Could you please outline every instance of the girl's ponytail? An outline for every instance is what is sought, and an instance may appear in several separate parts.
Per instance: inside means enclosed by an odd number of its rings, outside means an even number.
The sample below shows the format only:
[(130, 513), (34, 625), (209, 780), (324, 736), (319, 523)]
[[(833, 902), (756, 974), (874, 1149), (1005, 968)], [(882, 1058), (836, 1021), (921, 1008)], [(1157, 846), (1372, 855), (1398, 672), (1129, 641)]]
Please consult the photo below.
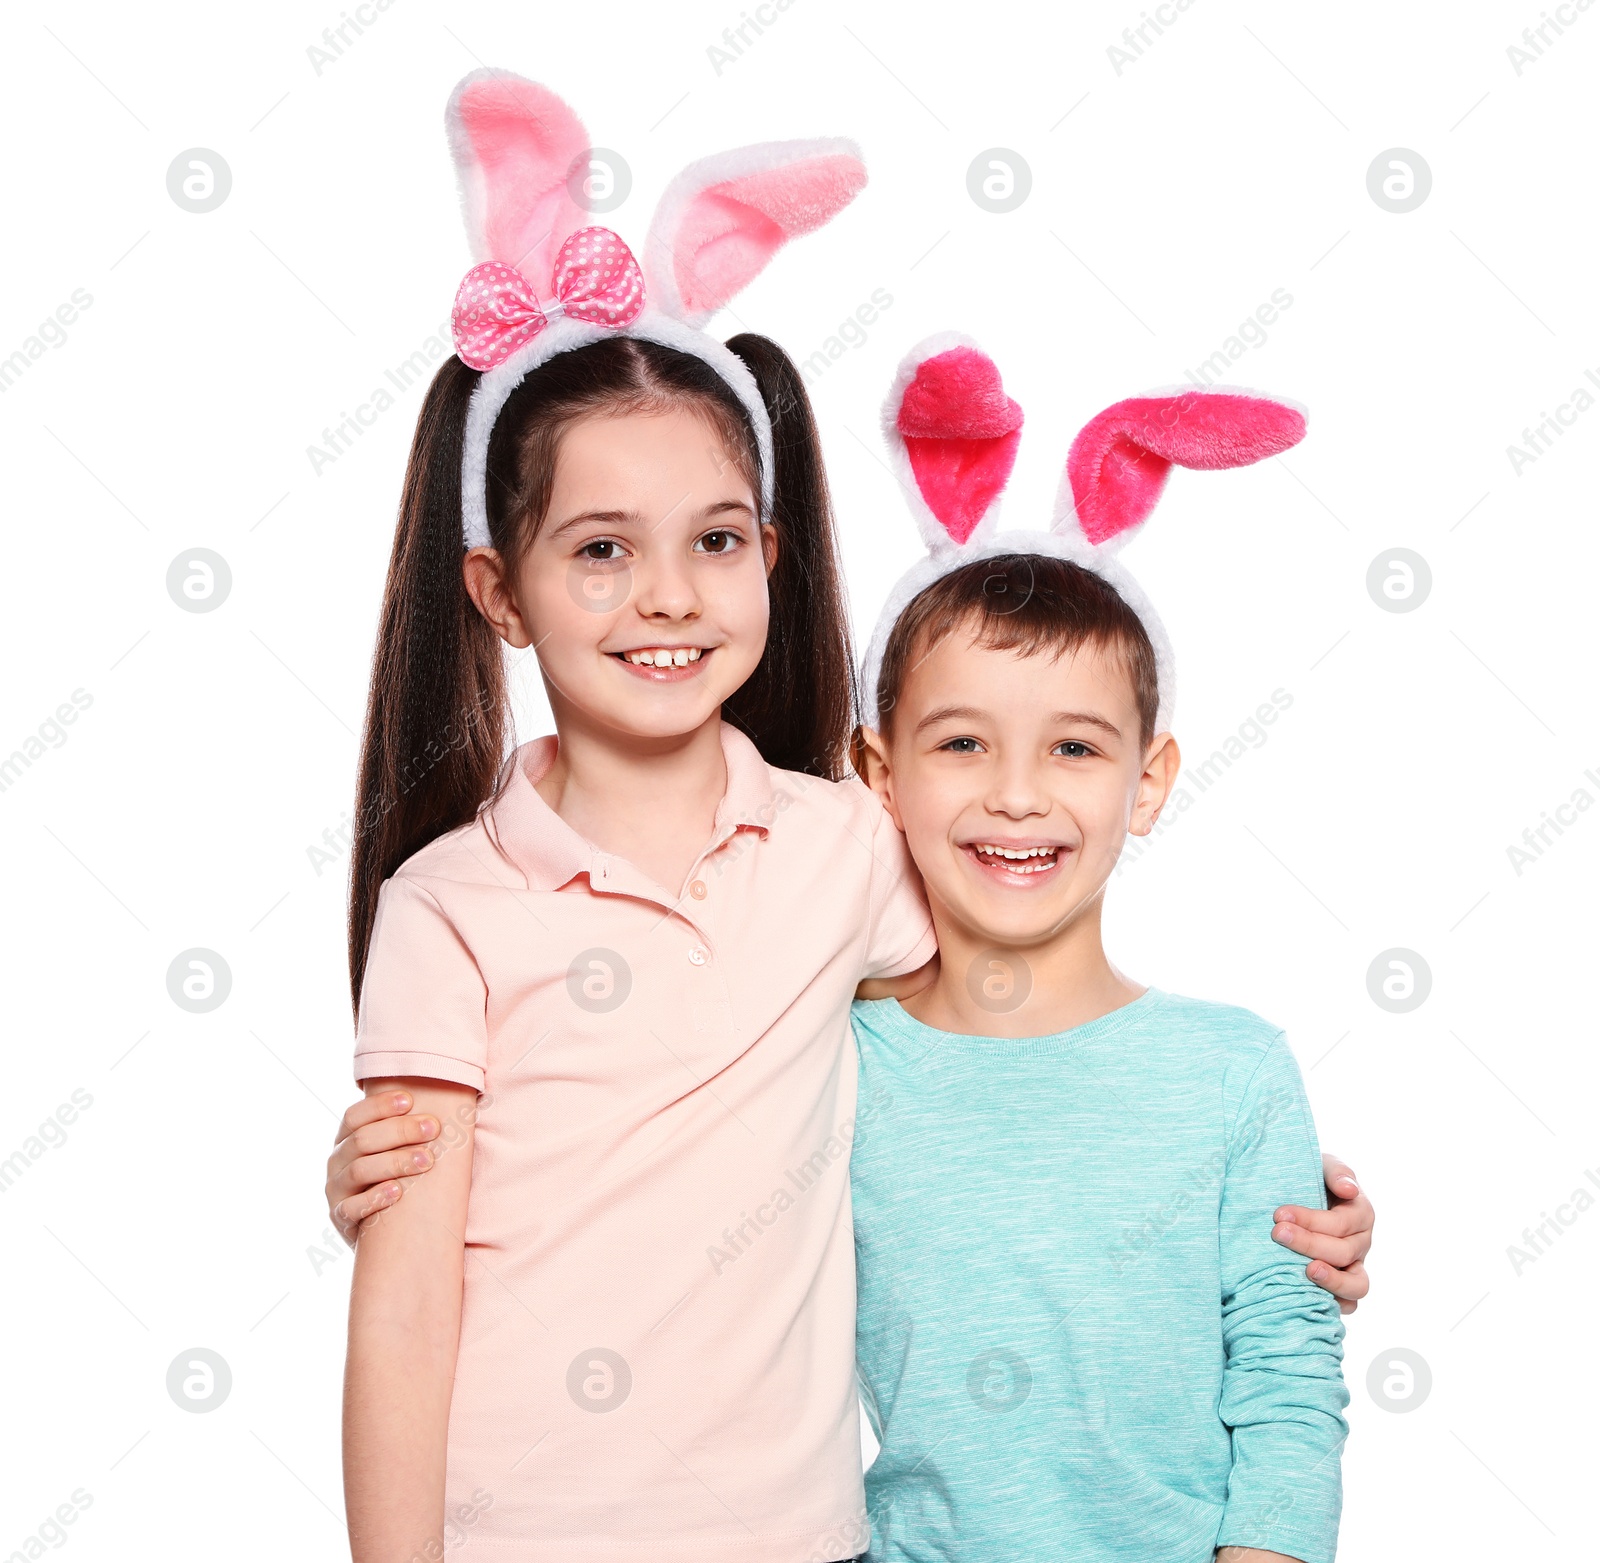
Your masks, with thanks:
[(770, 618), (765, 654), (751, 677), (724, 705), (724, 718), (747, 734), (771, 766), (836, 780), (845, 774), (848, 737), (854, 723), (855, 676), (830, 497), (817, 429), (803, 380), (792, 360), (771, 339), (746, 332), (725, 343), (752, 370), (772, 424), (774, 456), (774, 514), (780, 547), (769, 582)]
[(466, 594), (462, 568), (462, 447), (467, 405), (479, 375), (452, 356), (429, 386), (410, 452), (384, 594), (361, 750), (349, 897), (348, 946), (352, 1002), (357, 1009), (380, 885), (406, 858), (438, 836), (471, 820), (494, 789), (507, 729), (507, 694), (501, 640)]

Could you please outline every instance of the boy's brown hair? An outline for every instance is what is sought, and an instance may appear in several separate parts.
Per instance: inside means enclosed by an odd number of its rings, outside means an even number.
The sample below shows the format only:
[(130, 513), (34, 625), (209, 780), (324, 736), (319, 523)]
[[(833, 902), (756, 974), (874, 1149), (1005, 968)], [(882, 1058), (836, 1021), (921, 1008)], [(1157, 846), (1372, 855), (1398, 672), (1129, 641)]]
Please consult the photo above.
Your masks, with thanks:
[(1080, 565), (1048, 555), (1008, 554), (980, 559), (943, 576), (917, 595), (900, 615), (888, 637), (878, 678), (876, 711), (865, 715), (888, 738), (903, 684), (911, 669), (943, 638), (959, 628), (970, 629), (978, 646), (1028, 655), (1048, 651), (1059, 657), (1087, 644), (1108, 649), (1120, 657), (1132, 684), (1140, 719), (1140, 743), (1147, 747), (1154, 735), (1159, 701), (1157, 663), (1153, 646), (1138, 615), (1105, 579)]

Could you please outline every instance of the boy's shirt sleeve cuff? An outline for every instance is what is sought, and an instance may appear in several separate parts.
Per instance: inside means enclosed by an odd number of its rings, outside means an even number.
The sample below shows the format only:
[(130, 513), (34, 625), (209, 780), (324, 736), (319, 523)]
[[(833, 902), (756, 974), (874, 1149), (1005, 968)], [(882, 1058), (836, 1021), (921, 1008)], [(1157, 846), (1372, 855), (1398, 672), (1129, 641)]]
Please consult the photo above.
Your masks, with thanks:
[(1303, 1563), (1334, 1563), (1337, 1543), (1337, 1521), (1330, 1526), (1294, 1524), (1290, 1516), (1267, 1514), (1255, 1517), (1225, 1513), (1215, 1544), (1218, 1549), (1231, 1546), (1253, 1548), (1279, 1553)]

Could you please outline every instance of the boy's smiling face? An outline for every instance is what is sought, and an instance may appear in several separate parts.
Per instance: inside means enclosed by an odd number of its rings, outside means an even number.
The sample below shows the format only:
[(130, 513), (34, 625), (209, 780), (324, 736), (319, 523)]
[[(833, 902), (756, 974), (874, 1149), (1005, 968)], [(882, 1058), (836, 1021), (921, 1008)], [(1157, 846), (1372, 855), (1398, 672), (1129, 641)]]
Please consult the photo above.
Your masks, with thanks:
[(890, 734), (867, 734), (869, 779), (904, 832), (938, 920), (977, 942), (1023, 949), (1048, 941), (1097, 905), (1129, 832), (1147, 835), (1177, 776), (1178, 752), (1170, 733), (1143, 744), (1136, 693), (1124, 656), (1093, 641), (1061, 654), (994, 649), (975, 642), (972, 626), (959, 625), (912, 661), (900, 689)]

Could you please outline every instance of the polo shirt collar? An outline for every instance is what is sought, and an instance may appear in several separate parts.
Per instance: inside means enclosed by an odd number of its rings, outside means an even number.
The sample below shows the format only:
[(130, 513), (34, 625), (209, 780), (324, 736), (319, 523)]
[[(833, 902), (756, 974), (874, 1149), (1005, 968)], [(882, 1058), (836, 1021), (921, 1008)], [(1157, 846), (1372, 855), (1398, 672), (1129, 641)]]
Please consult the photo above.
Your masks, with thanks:
[[(485, 811), (485, 827), (503, 855), (524, 874), (532, 890), (555, 891), (581, 875), (592, 875), (602, 864), (615, 861), (566, 823), (542, 798), (535, 787), (557, 758), (558, 738), (548, 734), (520, 745), (506, 761), (510, 774), (498, 798)], [(771, 770), (747, 735), (724, 721), (719, 730), (727, 774), (727, 787), (714, 816), (712, 849), (745, 828), (767, 835), (777, 811)]]

